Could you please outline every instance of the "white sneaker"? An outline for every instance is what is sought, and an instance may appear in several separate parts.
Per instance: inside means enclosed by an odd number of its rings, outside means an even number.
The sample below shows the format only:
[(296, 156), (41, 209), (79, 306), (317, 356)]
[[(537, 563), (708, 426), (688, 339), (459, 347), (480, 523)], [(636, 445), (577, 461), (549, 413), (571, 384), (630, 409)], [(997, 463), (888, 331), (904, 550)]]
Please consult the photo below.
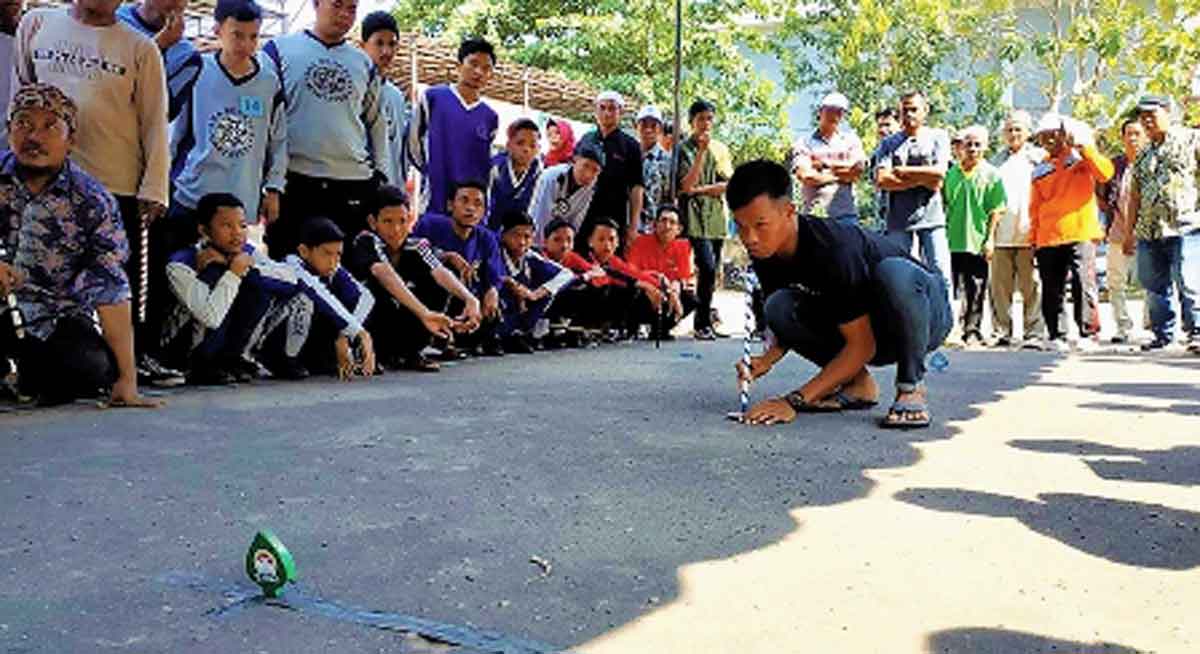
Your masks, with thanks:
[(1078, 339), (1075, 343), (1075, 350), (1080, 353), (1084, 354), (1095, 353), (1099, 351), (1101, 347), (1097, 340), (1089, 337), (1087, 337)]
[(1067, 354), (1071, 352), (1072, 350), (1071, 344), (1065, 339), (1059, 338), (1061, 339), (1052, 339), (1048, 341), (1048, 346), (1050, 351)]

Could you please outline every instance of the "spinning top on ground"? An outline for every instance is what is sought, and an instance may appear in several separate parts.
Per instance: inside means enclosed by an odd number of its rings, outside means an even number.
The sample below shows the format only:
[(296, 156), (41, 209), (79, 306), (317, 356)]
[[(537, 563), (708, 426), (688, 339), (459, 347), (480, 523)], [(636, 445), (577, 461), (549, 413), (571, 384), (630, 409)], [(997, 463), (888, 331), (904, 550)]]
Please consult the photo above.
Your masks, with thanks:
[(279, 592), (285, 584), (292, 582), (297, 578), (294, 561), (289, 551), (277, 537), (270, 530), (262, 530), (257, 533), (249, 548), (246, 558), (246, 571), (251, 580), (262, 588), (264, 595), (269, 598), (277, 597)]

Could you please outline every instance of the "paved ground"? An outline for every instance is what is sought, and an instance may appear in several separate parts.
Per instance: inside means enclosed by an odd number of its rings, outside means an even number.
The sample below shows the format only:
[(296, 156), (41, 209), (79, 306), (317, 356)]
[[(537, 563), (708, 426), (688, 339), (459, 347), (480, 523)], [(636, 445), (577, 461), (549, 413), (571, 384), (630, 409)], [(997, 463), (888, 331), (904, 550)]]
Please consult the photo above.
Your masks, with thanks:
[[(679, 341), (657, 350), (646, 344), (469, 363), (433, 376), (397, 375), (350, 386), (321, 381), (185, 392), (159, 413), (101, 412), (86, 405), (0, 417), (0, 652), (538, 652), (564, 648), (597, 654), (612, 652), (1196, 652), (1200, 630), (1194, 619), (1200, 573), (1200, 358), (1071, 357), (1024, 353), (954, 352), (948, 372), (931, 376), (936, 427), (923, 433), (886, 433), (873, 427), (881, 412), (812, 416), (795, 425), (751, 431), (721, 419), (734, 402), (731, 366), (741, 344)], [(271, 527), (294, 551), (302, 577), (291, 610), (248, 601), (241, 558), (256, 528)], [(782, 393), (812, 369), (792, 360), (753, 391), (758, 396)], [(468, 647), (438, 647), (402, 632), (415, 619), (427, 620)], [(551, 563), (548, 575), (530, 561), (535, 555)]]

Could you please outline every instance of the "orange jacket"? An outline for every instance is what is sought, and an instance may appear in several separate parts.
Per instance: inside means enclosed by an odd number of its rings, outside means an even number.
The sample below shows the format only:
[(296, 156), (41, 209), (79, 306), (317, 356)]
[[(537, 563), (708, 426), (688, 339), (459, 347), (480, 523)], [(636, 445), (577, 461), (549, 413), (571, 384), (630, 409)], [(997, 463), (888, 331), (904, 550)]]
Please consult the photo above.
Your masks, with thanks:
[(1104, 237), (1099, 220), (1095, 189), (1097, 184), (1107, 182), (1114, 175), (1114, 164), (1090, 144), (1077, 149), (1068, 149), (1065, 154), (1048, 159), (1034, 168), (1030, 202), (1031, 244), (1036, 247), (1043, 247), (1097, 240)]

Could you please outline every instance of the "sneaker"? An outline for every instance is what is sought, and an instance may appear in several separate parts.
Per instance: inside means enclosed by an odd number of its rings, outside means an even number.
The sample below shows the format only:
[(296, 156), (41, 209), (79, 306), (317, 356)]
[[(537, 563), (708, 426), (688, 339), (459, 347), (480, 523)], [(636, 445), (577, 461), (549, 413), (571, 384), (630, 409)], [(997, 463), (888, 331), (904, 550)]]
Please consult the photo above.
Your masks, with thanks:
[(139, 384), (160, 388), (170, 388), (184, 385), (188, 381), (182, 372), (164, 366), (151, 356), (146, 355), (142, 357), (137, 366)]
[(460, 350), (453, 345), (447, 345), (440, 350), (440, 352), (437, 356), (437, 359), (444, 362), (451, 362), (463, 360), (469, 357), (469, 353), (465, 351)]
[(1188, 353), (1196, 355), (1200, 355), (1200, 337), (1196, 336), (1191, 336), (1188, 341), (1186, 347)]
[(1156, 337), (1151, 340), (1141, 345), (1141, 352), (1153, 352), (1160, 351), (1170, 346), (1170, 341), (1160, 339)]
[(1029, 337), (1022, 340), (1021, 349), (1028, 351), (1046, 351), (1046, 345), (1042, 338), (1036, 337)]
[(973, 332), (966, 335), (964, 339), (964, 344), (966, 348), (975, 349), (984, 347), (985, 342), (981, 334)]
[(515, 334), (503, 340), (503, 348), (507, 353), (526, 354), (533, 354), (535, 350), (531, 342), (525, 337), (519, 334)]
[(1123, 345), (1129, 343), (1129, 337), (1125, 334), (1119, 333), (1110, 338), (1110, 343), (1114, 345)]
[(310, 376), (310, 372), (296, 358), (284, 358), (279, 361), (268, 363), (267, 368), (275, 379), (282, 380), (297, 381), (306, 379)]
[(238, 381), (231, 372), (222, 368), (209, 365), (211, 366), (201, 366), (195, 367), (187, 373), (186, 380), (188, 385), (195, 386), (225, 386), (234, 384)]
[(1051, 339), (1048, 344), (1048, 349), (1051, 351), (1061, 353), (1070, 353), (1072, 350), (1071, 344), (1064, 338), (1059, 338), (1055, 339)]
[(1001, 336), (993, 340), (992, 347), (999, 348), (1008, 348), (1012, 346), (1013, 342), (1011, 338), (1007, 336)]
[(712, 328), (702, 328), (702, 329), (695, 331), (693, 335), (695, 340), (706, 341), (714, 341), (718, 338), (715, 332)]
[(1077, 340), (1075, 344), (1075, 351), (1086, 354), (1098, 352), (1101, 348), (1100, 344), (1097, 337), (1084, 337)]
[(398, 362), (398, 365), (394, 366), (395, 369), (429, 373), (440, 372), (441, 369), (438, 363), (426, 357), (422, 353), (418, 353), (412, 356), (404, 358)]
[(240, 383), (246, 383), (262, 379), (271, 374), (260, 363), (252, 358), (245, 356), (239, 356), (228, 361), (223, 367)]
[(477, 353), (484, 356), (499, 357), (503, 357), (506, 353), (504, 347), (499, 338), (494, 337), (487, 340), (477, 348)]

